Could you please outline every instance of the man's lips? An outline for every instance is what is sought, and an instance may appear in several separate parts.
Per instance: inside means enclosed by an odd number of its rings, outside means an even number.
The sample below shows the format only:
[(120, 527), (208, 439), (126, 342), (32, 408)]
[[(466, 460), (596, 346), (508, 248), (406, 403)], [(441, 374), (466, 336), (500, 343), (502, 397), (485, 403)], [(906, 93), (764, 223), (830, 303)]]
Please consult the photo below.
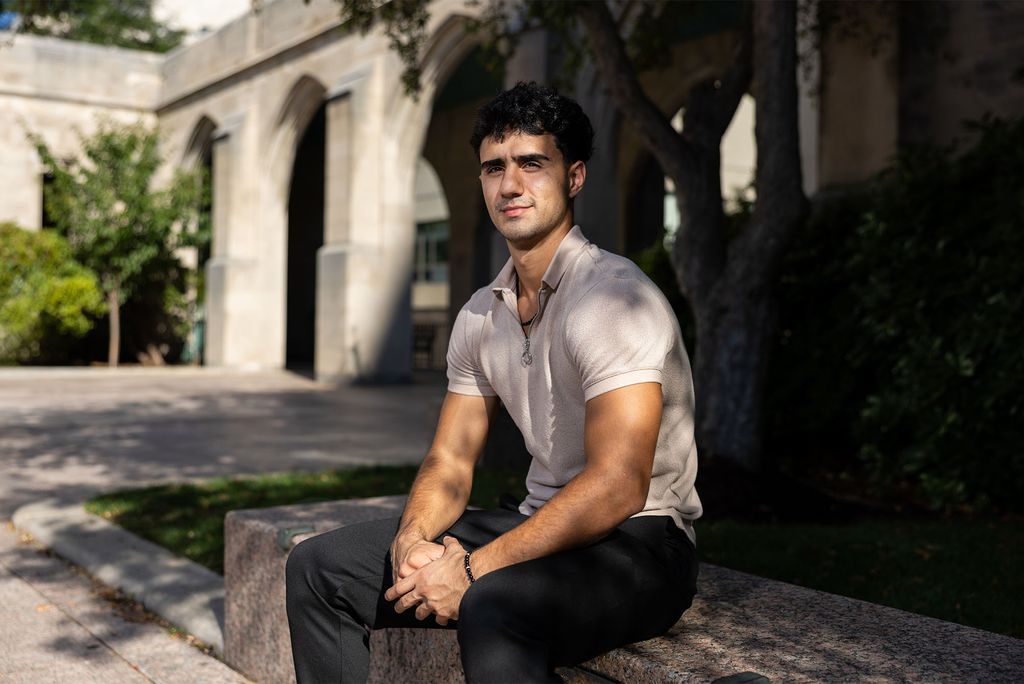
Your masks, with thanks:
[(529, 206), (510, 206), (500, 209), (501, 213), (509, 217), (515, 217), (520, 215), (530, 208)]

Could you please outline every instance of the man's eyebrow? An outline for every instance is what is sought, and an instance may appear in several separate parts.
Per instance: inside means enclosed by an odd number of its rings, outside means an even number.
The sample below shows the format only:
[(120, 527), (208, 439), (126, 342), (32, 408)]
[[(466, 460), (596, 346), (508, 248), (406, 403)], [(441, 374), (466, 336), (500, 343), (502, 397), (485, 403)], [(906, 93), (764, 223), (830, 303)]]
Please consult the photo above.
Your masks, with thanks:
[(533, 161), (550, 161), (549, 157), (540, 153), (534, 153), (517, 156), (513, 159), (520, 165)]
[[(549, 157), (541, 153), (531, 153), (513, 157), (513, 160), (520, 166), (529, 162), (550, 161)], [(504, 161), (496, 158), (484, 161), (480, 165), (482, 169), (485, 169), (504, 165)]]

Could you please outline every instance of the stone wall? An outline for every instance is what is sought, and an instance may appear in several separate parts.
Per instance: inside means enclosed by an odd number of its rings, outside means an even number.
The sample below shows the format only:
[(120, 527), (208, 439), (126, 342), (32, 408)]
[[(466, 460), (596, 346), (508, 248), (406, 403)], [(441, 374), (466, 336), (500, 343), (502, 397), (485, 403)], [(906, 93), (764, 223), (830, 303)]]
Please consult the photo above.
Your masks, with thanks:
[(42, 214), (42, 166), (35, 149), (27, 138), (27, 131), (38, 133), (59, 156), (73, 156), (79, 152), (79, 133), (89, 135), (104, 118), (123, 123), (156, 123), (154, 112), (159, 97), (161, 56), (129, 50), (85, 44), (44, 37), (19, 35), (11, 46), (0, 47), (0, 150), (0, 186), (3, 190), (3, 200), (0, 204), (0, 221), (11, 221), (30, 229), (40, 228)]

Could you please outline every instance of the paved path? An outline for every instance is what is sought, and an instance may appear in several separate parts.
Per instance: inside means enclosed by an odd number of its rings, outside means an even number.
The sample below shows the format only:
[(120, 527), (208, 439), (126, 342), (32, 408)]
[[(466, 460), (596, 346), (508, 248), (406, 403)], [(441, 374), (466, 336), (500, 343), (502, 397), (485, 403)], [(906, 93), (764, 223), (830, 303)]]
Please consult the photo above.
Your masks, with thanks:
[(93, 582), (75, 573), (61, 560), (44, 555), (22, 542), (8, 520), (18, 507), (45, 498), (77, 502), (99, 492), (158, 482), (375, 463), (417, 463), (422, 457), (435, 424), (444, 388), (436, 381), (411, 386), (328, 388), (297, 375), (279, 372), (243, 373), (195, 369), (0, 369), (0, 683), (53, 681), (96, 682), (245, 682), (238, 674), (152, 623), (133, 621), (99, 593)]
[(19, 541), (18, 536), (8, 523), (0, 526), (0, 683), (66, 682), (108, 684), (159, 682), (189, 684), (200, 682), (211, 684), (245, 683), (246, 679), (219, 661), (206, 655), (157, 624), (140, 620), (126, 607), (118, 609), (103, 597), (93, 582), (75, 573), (62, 561), (46, 555)]
[(0, 520), (8, 519), (19, 506), (51, 496), (80, 501), (99, 491), (136, 486), (146, 483), (298, 469), (313, 470), (352, 464), (419, 463), (430, 441), (444, 390), (437, 384), (330, 389), (291, 373), (240, 373), (187, 369), (65, 370), (0, 369)]

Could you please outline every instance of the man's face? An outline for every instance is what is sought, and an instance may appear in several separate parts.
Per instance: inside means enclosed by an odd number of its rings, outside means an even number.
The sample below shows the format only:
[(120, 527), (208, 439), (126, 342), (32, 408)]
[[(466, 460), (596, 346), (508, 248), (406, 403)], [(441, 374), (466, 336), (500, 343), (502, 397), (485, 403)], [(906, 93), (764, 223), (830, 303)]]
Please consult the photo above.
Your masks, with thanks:
[(480, 147), (482, 189), (490, 217), (501, 235), (510, 242), (529, 242), (548, 234), (557, 227), (572, 221), (571, 200), (581, 189), (585, 175), (585, 166), (579, 160), (568, 167), (551, 134), (536, 135), (516, 133), (507, 135), (501, 142), (492, 137), (485, 138)]

